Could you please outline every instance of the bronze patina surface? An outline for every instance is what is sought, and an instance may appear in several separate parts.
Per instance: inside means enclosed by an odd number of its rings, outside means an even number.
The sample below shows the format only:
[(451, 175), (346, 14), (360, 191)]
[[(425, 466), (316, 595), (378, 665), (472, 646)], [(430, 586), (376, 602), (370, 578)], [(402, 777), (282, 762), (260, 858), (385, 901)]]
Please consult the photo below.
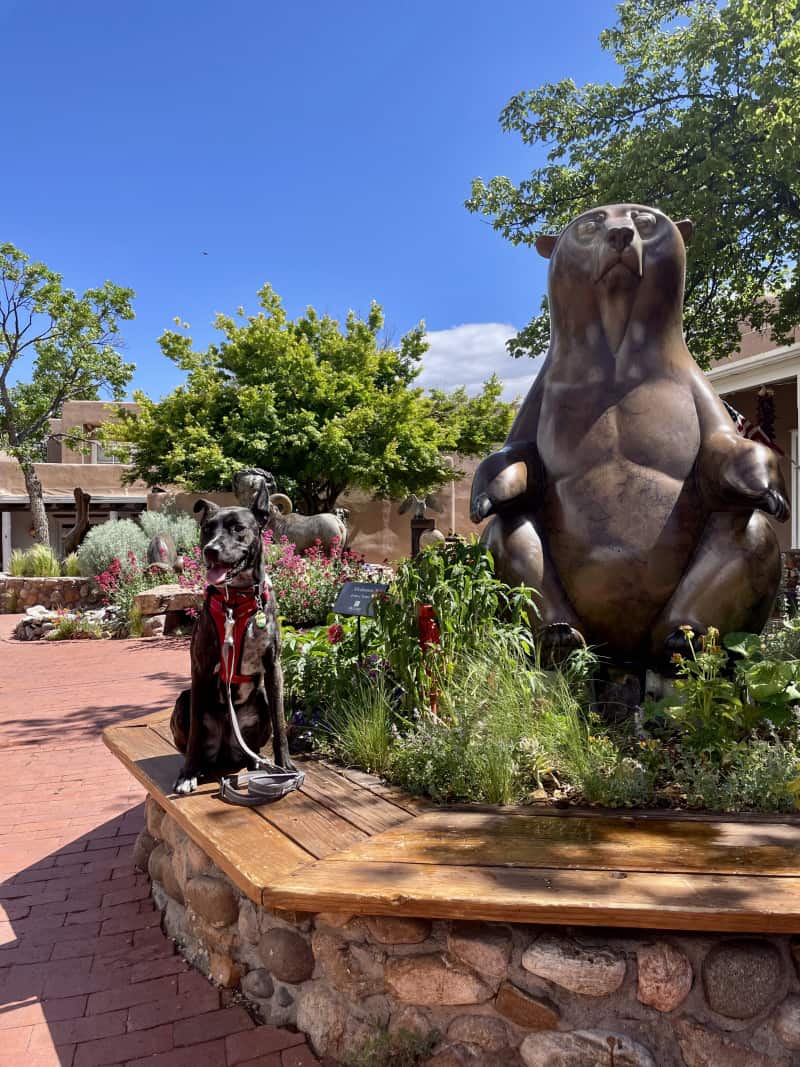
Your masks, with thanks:
[(484, 534), (502, 578), (531, 586), (541, 594), (541, 639), (550, 652), (567, 651), (584, 641), (614, 660), (659, 665), (684, 644), (680, 628), (760, 631), (768, 617), (780, 580), (780, 553), (767, 514), (785, 522), (789, 512), (785, 486), (774, 452), (738, 435), (724, 407), (686, 347), (682, 329), (685, 247), (693, 229), (689, 221), (674, 222), (655, 208), (628, 204), (598, 207), (577, 217), (558, 237), (540, 237), (536, 249), (549, 260), (550, 347), (544, 364), (520, 409), (503, 449), (484, 460), (474, 476), (471, 509), (474, 522), (495, 515)]

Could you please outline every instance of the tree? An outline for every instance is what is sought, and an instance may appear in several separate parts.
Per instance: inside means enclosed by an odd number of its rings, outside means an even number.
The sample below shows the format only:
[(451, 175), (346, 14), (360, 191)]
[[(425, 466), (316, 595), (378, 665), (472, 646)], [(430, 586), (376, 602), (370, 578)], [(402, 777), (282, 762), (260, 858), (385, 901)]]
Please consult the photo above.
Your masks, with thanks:
[[(518, 133), (526, 145), (547, 147), (547, 162), (518, 185), (504, 177), (474, 181), (467, 208), (492, 218), (494, 227), (514, 243), (531, 244), (541, 231), (557, 231), (578, 213), (596, 204), (622, 202), (653, 204), (674, 217), (690, 216), (697, 227), (688, 258), (685, 325), (690, 348), (703, 366), (739, 347), (741, 321), (771, 332), (776, 343), (785, 342), (800, 319), (800, 13), (800, 0), (731, 0), (722, 8), (716, 0), (621, 0), (616, 26), (601, 33), (601, 47), (612, 53), (621, 70), (621, 83), (576, 85), (570, 78), (513, 96), (500, 115), (502, 128)], [(508, 345), (515, 355), (544, 351), (549, 330), (544, 302), (541, 313)]]
[(0, 447), (20, 463), (28, 493), (36, 540), (49, 546), (49, 534), (40, 481), (33, 464), (41, 457), (51, 418), (59, 416), (66, 400), (97, 399), (101, 389), (120, 401), (133, 372), (133, 365), (124, 363), (115, 347), (119, 337), (119, 320), (134, 318), (131, 303), (134, 291), (105, 282), (101, 287), (87, 290), (82, 296), (62, 287), (62, 277), (7, 243), (0, 245)]
[(187, 374), (186, 382), (157, 403), (138, 393), (139, 414), (121, 412), (112, 432), (115, 440), (133, 446), (131, 477), (141, 476), (151, 484), (161, 482), (183, 484), (199, 490), (229, 489), (233, 473), (244, 465), (270, 469), (281, 488), (307, 513), (331, 510), (345, 488), (358, 488), (378, 496), (396, 498), (441, 485), (453, 476), (442, 454), (465, 438), (437, 417), (436, 403), (414, 385), (426, 347), (422, 324), (405, 335), (396, 349), (378, 343), (383, 323), (382, 309), (373, 302), (366, 322), (350, 312), (343, 330), (337, 321), (310, 308), (298, 320), (290, 320), (271, 286), (259, 291), (260, 313), (248, 317), (240, 307), (237, 319), (218, 314), (215, 323), (222, 340), (203, 351), (194, 351), (190, 337), (179, 330), (167, 330), (160, 339), (161, 350)]
[(435, 389), (430, 391), (433, 414), (443, 429), (450, 443), (447, 447), (463, 456), (482, 457), (488, 454), (494, 445), (506, 439), (515, 413), (515, 405), (500, 400), (503, 384), (495, 373), (484, 384), (482, 392), (471, 398), (463, 386), (450, 393)]

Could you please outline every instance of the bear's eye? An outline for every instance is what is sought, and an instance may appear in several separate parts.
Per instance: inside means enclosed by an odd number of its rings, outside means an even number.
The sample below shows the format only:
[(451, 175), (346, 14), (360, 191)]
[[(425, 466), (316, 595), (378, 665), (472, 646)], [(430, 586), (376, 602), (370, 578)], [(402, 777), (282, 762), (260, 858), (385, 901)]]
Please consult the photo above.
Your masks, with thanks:
[(656, 227), (657, 221), (655, 215), (648, 213), (639, 213), (634, 218), (635, 224), (640, 233), (645, 236), (653, 233)]
[(594, 220), (586, 220), (581, 222), (577, 226), (577, 233), (579, 237), (584, 238), (590, 237), (598, 230), (598, 223)]

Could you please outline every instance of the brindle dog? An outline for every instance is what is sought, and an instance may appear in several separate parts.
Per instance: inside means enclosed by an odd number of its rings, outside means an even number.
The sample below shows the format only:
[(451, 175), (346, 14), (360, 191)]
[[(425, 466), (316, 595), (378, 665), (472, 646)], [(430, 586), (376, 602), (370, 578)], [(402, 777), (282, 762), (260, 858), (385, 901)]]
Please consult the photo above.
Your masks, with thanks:
[(201, 546), (207, 570), (208, 591), (191, 638), (191, 689), (180, 693), (170, 721), (176, 747), (184, 754), (184, 763), (174, 786), (177, 793), (190, 793), (197, 788), (199, 778), (229, 773), (244, 767), (255, 769), (238, 744), (230, 725), (226, 686), (221, 677), (222, 647), (210, 606), (211, 596), (227, 591), (231, 603), (247, 598), (250, 593), (261, 595), (259, 613), (250, 618), (243, 637), (240, 662), (234, 665), (235, 674), (251, 678), (231, 683), (231, 696), (244, 741), (257, 753), (272, 735), (275, 762), (284, 769), (293, 769), (288, 750), (283, 703), (283, 681), (280, 660), (280, 637), (274, 593), (264, 567), (262, 533), (269, 511), (269, 493), (266, 480), (257, 491), (252, 507), (222, 507), (203, 499), (193, 507), (201, 525)]

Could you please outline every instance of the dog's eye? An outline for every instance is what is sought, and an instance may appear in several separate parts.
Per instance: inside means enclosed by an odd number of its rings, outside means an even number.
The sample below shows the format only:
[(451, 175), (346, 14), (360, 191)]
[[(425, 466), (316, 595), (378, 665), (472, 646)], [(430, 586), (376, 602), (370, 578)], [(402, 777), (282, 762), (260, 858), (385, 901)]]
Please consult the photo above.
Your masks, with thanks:
[(235, 524), (233, 528), (235, 533), (241, 533), (245, 532), (246, 528), (244, 525), (239, 523), (240, 524)]

